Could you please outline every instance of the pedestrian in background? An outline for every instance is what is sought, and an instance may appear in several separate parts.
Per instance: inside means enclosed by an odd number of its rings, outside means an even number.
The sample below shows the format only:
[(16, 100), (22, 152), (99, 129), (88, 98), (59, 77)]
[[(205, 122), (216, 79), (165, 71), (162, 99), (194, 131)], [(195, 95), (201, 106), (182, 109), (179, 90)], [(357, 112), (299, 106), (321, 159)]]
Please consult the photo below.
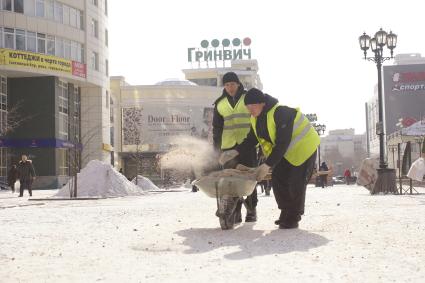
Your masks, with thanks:
[[(327, 173), (325, 174), (320, 174), (321, 184), (323, 189), (326, 185), (327, 188), (327, 178), (328, 174)], [(319, 172), (322, 171), (329, 171), (328, 167), (326, 163), (327, 162), (322, 162), (322, 163), (319, 168)]]
[(350, 170), (347, 168), (344, 173), (345, 181), (346, 179), (346, 184), (348, 185), (350, 184), (351, 174)]
[(25, 189), (27, 189), (29, 193), (30, 196), (32, 196), (32, 187), (31, 189), (32, 183), (36, 177), (34, 168), (31, 160), (28, 160), (27, 154), (26, 156), (25, 154), (21, 156), (21, 160), (18, 165), (19, 176), (20, 184), (20, 193), (19, 197), (23, 197), (23, 193)]

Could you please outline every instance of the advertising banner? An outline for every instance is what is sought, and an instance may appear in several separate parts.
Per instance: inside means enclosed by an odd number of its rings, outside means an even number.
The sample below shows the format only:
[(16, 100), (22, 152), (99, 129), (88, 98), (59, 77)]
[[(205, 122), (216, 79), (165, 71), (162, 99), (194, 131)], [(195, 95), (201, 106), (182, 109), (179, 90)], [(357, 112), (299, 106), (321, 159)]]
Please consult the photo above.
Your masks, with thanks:
[[(122, 135), (123, 151), (134, 150), (134, 145), (141, 145), (142, 151), (157, 151), (166, 150), (167, 145), (173, 144), (173, 140), (178, 136), (193, 136), (205, 139), (212, 140), (212, 124), (213, 108), (209, 107), (182, 105), (160, 104), (145, 104), (140, 107), (122, 108)], [(131, 150), (128, 146), (131, 146)]]
[(412, 64), (410, 65), (404, 65), (384, 66), (383, 70), (384, 80), (385, 110), (386, 134), (388, 135), (400, 130), (401, 127), (406, 129), (414, 125), (417, 129), (421, 124), (425, 124), (425, 64)]
[(7, 65), (14, 66), (31, 68), (39, 70), (43, 70), (61, 72), (80, 77), (85, 78), (86, 76), (86, 65), (82, 63), (77, 62), (54, 56), (24, 51), (7, 49), (0, 49), (0, 65)]

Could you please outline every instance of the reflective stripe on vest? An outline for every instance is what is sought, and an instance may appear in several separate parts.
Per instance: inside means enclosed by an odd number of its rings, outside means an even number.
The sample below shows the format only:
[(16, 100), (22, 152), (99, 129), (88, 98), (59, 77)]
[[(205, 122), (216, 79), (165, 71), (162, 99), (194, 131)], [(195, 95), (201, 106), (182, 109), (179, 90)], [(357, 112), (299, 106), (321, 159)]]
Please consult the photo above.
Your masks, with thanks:
[[(283, 157), (290, 163), (295, 166), (299, 166), (305, 162), (317, 149), (317, 148), (320, 143), (320, 137), (312, 126), (307, 118), (297, 109), (297, 113), (294, 121), (291, 141)], [(274, 114), (278, 106), (277, 104), (267, 112), (267, 128), (272, 144), (263, 138), (259, 138), (257, 134), (256, 127), (257, 118), (251, 116), (251, 125), (264, 153), (267, 158), (271, 153), (276, 141), (276, 125), (274, 119)]]
[(222, 116), (224, 121), (223, 130), (221, 138), (221, 149), (228, 149), (233, 147), (237, 144), (241, 144), (249, 132), (251, 126), (250, 119), (250, 115), (246, 107), (244, 102), (245, 94), (242, 94), (234, 108), (230, 104), (226, 96), (217, 103), (217, 109), (218, 113)]

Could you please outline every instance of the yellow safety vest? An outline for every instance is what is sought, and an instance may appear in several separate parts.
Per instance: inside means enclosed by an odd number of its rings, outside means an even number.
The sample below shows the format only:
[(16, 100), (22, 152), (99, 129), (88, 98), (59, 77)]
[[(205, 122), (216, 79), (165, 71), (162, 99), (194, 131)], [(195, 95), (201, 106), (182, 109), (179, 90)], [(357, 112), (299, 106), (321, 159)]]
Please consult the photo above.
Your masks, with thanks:
[(226, 96), (217, 103), (217, 110), (219, 114), (223, 117), (224, 121), (223, 130), (221, 138), (221, 150), (229, 149), (233, 147), (237, 144), (241, 144), (248, 134), (250, 130), (250, 114), (244, 102), (245, 94), (242, 94), (237, 103), (233, 109)]
[[(317, 149), (320, 143), (320, 138), (316, 131), (312, 126), (307, 118), (297, 109), (297, 113), (294, 121), (291, 141), (283, 157), (291, 164), (295, 166), (299, 166), (305, 162)], [(264, 154), (268, 157), (272, 151), (276, 141), (276, 126), (274, 118), (274, 113), (279, 105), (277, 104), (267, 112), (267, 129), (272, 143), (271, 143), (264, 139), (258, 137), (256, 129), (257, 118), (251, 116), (251, 124), (258, 141), (262, 148)]]

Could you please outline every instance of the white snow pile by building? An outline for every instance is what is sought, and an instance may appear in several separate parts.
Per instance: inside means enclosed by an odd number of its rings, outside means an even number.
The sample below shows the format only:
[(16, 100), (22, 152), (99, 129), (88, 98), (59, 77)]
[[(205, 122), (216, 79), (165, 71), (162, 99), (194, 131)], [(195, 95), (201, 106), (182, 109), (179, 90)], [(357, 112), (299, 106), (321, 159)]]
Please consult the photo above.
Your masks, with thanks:
[[(138, 195), (144, 194), (143, 190), (142, 190), (131, 182), (123, 175), (113, 168), (110, 164), (102, 162), (98, 160), (92, 160), (78, 173), (77, 180), (77, 197), (114, 197)], [(54, 197), (70, 197), (70, 185), (72, 181), (71, 179)]]
[(136, 182), (136, 177), (134, 178), (133, 179), (131, 182), (136, 185), (144, 191), (159, 190), (160, 190), (151, 180), (143, 176), (139, 175), (137, 177), (137, 185)]

